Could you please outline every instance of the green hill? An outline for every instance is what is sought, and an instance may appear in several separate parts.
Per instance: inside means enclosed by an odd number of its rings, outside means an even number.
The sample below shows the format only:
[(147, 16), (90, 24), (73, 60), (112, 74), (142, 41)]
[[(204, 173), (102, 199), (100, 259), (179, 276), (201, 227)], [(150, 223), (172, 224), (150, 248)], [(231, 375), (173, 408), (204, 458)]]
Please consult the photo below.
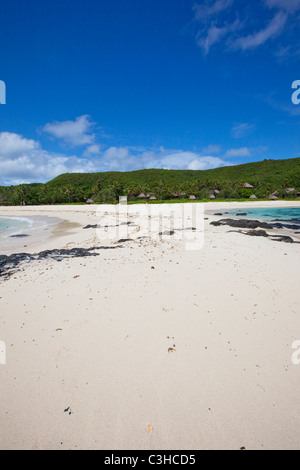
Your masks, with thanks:
[[(278, 197), (295, 197), (300, 190), (300, 158), (295, 159), (277, 160), (269, 160), (202, 171), (186, 170), (174, 170), (152, 169), (123, 172), (79, 173), (63, 174), (45, 184), (32, 184), (13, 187), (0, 187), (0, 204), (20, 204), (20, 201), (25, 200), (27, 204), (51, 204), (77, 202), (85, 202), (88, 197), (99, 202), (115, 202), (119, 195), (125, 194), (132, 200), (136, 200), (139, 193), (147, 193), (153, 195), (159, 200), (167, 200), (184, 194), (189, 195), (194, 194), (198, 200), (208, 199), (212, 193), (218, 198), (226, 199), (247, 198), (254, 194), (259, 198), (267, 198), (276, 190)], [(250, 183), (255, 189), (243, 188), (244, 183)], [(294, 192), (287, 193), (286, 188), (295, 188)]]
[(183, 184), (187, 182), (203, 181), (201, 182), (212, 181), (222, 184), (227, 181), (243, 183), (247, 181), (251, 184), (260, 184), (262, 180), (266, 180), (270, 183), (281, 186), (284, 179), (290, 180), (290, 184), (296, 185), (300, 185), (300, 158), (295, 159), (279, 160), (268, 160), (240, 165), (224, 167), (210, 170), (174, 170), (152, 169), (124, 172), (83, 173), (64, 174), (59, 176), (48, 183), (47, 186), (52, 187), (59, 187), (71, 184), (77, 187), (88, 186), (92, 186), (100, 182), (104, 187), (116, 181), (122, 184), (133, 183), (141, 185), (148, 185), (152, 188), (162, 180), (168, 184)]

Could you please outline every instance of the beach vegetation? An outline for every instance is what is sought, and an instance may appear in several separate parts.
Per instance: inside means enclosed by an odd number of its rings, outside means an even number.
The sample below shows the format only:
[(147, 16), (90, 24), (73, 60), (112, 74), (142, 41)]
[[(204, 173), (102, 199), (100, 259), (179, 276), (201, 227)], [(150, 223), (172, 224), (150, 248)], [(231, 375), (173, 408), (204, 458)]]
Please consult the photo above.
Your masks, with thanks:
[(130, 203), (144, 203), (177, 202), (181, 201), (191, 202), (190, 196), (194, 195), (197, 201), (246, 200), (255, 195), (258, 200), (268, 200), (271, 195), (275, 193), (278, 199), (298, 199), (300, 195), (300, 158), (281, 160), (265, 160), (258, 162), (206, 170), (179, 170), (149, 169), (134, 171), (94, 173), (81, 173), (63, 174), (44, 184), (38, 183), (0, 187), (0, 205), (20, 205), (25, 201), (26, 205), (57, 204), (72, 204), (85, 203), (91, 198), (96, 204), (103, 203), (108, 204), (117, 203), (120, 196), (125, 195)]

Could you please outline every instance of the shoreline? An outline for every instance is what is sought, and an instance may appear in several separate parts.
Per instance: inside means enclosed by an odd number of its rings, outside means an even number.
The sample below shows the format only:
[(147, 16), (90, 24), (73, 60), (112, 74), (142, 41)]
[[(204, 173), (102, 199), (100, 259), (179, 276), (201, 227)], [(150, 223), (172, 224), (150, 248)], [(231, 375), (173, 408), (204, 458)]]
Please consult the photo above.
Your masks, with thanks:
[[(43, 230), (37, 230), (32, 236), (21, 239), (8, 239), (12, 246), (0, 249), (0, 254), (15, 254), (21, 251), (22, 253), (26, 247), (26, 252), (31, 253), (47, 249), (68, 248), (82, 245), (83, 249), (84, 248), (100, 243), (96, 235), (86, 238), (80, 229), (88, 225), (96, 225), (105, 214), (110, 214), (114, 215), (117, 205), (81, 205), (75, 206), (65, 205), (52, 206), (26, 206), (21, 208), (18, 206), (0, 206), (0, 216), (7, 217), (23, 217), (34, 220), (39, 218), (49, 223), (46, 229), (47, 233)], [(198, 205), (203, 206), (205, 215), (214, 219), (214, 212), (222, 210), (231, 209), (244, 210), (256, 208), (281, 208), (300, 207), (300, 201), (254, 201), (250, 203), (246, 202), (227, 202), (187, 203), (183, 205), (193, 206)], [(141, 204), (127, 206), (129, 210), (137, 214), (146, 208), (153, 210), (158, 209), (168, 214), (173, 209), (175, 213), (182, 204), (157, 204), (148, 206)]]
[(80, 225), (51, 215), (38, 215), (34, 214), (20, 216), (15, 214), (11, 215), (6, 214), (2, 215), (0, 210), (0, 216), (8, 219), (21, 218), (29, 222), (29, 226), (22, 229), (18, 229), (18, 233), (9, 234), (0, 238), (0, 254), (15, 254), (20, 252), (24, 252), (24, 247), (31, 252), (35, 250), (48, 245), (53, 240), (67, 234), (72, 234), (71, 230), (79, 227)]

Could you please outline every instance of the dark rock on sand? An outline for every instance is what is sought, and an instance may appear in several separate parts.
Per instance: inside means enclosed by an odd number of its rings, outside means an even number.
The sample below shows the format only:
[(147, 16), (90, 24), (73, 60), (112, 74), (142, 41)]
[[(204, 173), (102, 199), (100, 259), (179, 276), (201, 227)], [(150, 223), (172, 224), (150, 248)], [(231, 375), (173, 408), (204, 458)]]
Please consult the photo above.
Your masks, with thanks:
[(284, 225), (284, 229), (285, 228), (292, 230), (296, 230), (300, 229), (300, 225), (294, 224), (286, 224), (288, 225)]
[(245, 219), (239, 220), (235, 219), (231, 219), (227, 218), (229, 219), (222, 219), (218, 221), (214, 221), (210, 223), (211, 225), (216, 226), (228, 225), (228, 226), (236, 228), (245, 228), (254, 229), (259, 228), (272, 229), (272, 227), (270, 224), (256, 220)]
[(271, 224), (273, 228), (277, 228), (280, 229), (284, 228), (292, 230), (296, 230), (300, 229), (300, 225), (292, 224), (273, 223)]
[(96, 224), (94, 225), (88, 225), (82, 228), (85, 229), (92, 229), (90, 228), (94, 229), (97, 229), (98, 225)]
[(268, 234), (266, 231), (262, 230), (251, 230), (247, 231), (241, 230), (237, 230), (239, 231), (229, 231), (231, 232), (235, 232), (250, 236), (259, 236), (267, 238), (269, 238), (274, 241), (277, 241), (287, 243), (300, 243), (300, 242), (295, 242), (291, 237), (284, 235), (280, 235)]
[(244, 233), (250, 236), (258, 236), (267, 237), (269, 236), (266, 231), (262, 230), (250, 230), (246, 232), (242, 232), (240, 233)]
[(245, 216), (248, 214), (245, 212), (243, 213), (236, 213), (236, 216)]
[(59, 262), (65, 259), (72, 258), (78, 258), (92, 256), (99, 256), (99, 254), (94, 251), (101, 250), (121, 248), (121, 246), (98, 246), (100, 247), (84, 248), (62, 249), (47, 250), (35, 254), (21, 253), (9, 255), (0, 255), (0, 278), (3, 277), (9, 276), (18, 270), (21, 263), (29, 263), (33, 261), (38, 261), (46, 259), (51, 259), (55, 260)]
[(170, 231), (166, 230), (163, 232), (159, 232), (159, 234), (160, 236), (165, 235), (169, 236), (174, 235), (175, 231), (173, 230)]
[(298, 243), (300, 242), (295, 242), (291, 237), (283, 235), (272, 235), (274, 234), (268, 236), (272, 239), (270, 240), (277, 241), (287, 243)]
[(26, 234), (17, 234), (15, 235), (11, 235), (10, 238), (25, 238), (30, 236)]

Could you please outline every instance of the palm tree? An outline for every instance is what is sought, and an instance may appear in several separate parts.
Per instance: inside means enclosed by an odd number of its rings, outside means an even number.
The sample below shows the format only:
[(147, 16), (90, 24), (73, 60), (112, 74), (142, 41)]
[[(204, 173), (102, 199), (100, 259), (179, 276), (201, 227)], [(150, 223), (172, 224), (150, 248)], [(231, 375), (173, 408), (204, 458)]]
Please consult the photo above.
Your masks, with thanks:
[(74, 189), (72, 185), (69, 185), (67, 186), (65, 191), (68, 197), (69, 203), (72, 203), (73, 201), (73, 195), (75, 190)]
[(24, 192), (24, 188), (22, 186), (18, 186), (16, 189), (16, 193), (18, 198), (21, 203), (24, 201), (25, 194)]
[(97, 194), (102, 190), (102, 186), (100, 181), (98, 181), (95, 186), (94, 186), (92, 190), (92, 194)]

